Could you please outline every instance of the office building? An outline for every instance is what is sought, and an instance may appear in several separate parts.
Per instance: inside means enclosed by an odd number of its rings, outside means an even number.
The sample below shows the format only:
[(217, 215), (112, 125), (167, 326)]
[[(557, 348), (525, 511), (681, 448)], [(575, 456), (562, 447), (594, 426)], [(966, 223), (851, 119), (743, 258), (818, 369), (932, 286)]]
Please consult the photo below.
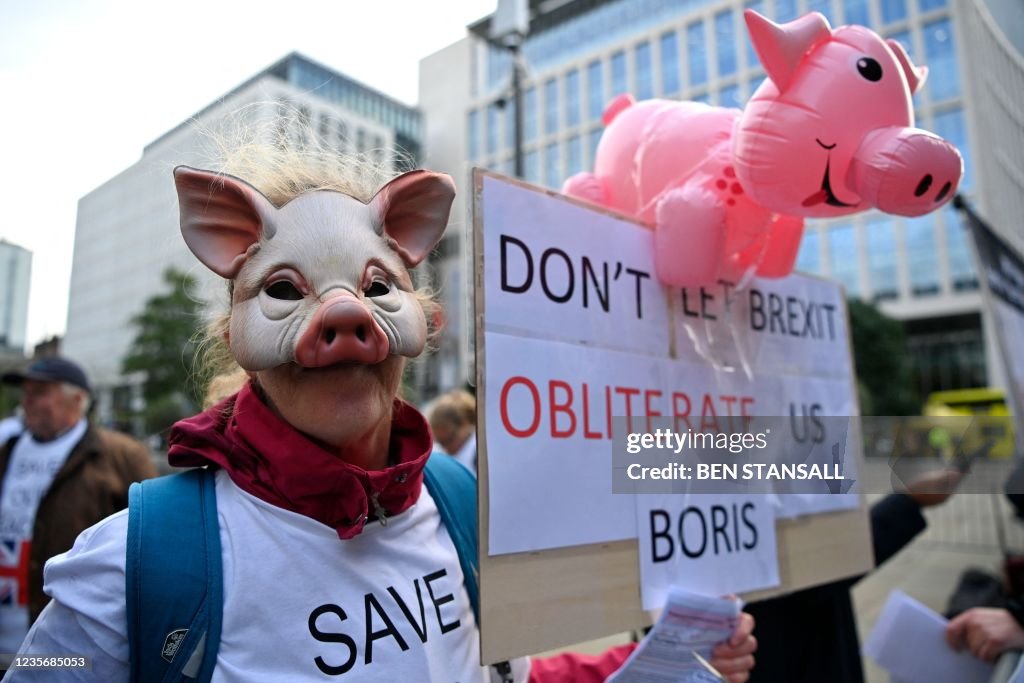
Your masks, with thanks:
[[(929, 66), (927, 85), (914, 98), (918, 126), (936, 132), (962, 150), (966, 166), (961, 192), (1012, 242), (1024, 251), (1024, 63), (983, 0), (576, 0), (555, 2), (532, 0), (529, 34), (522, 46), (527, 71), (523, 95), (524, 176), (529, 182), (556, 190), (567, 176), (590, 168), (602, 131), (601, 114), (612, 97), (626, 91), (641, 99), (656, 97), (693, 100), (741, 108), (765, 77), (746, 32), (741, 12), (750, 7), (781, 24), (811, 10), (823, 13), (833, 25), (862, 24), (903, 45), (915, 63)], [(842, 282), (849, 296), (875, 302), (887, 313), (904, 322), (915, 363), (915, 378), (920, 392), (1001, 383), (1001, 365), (982, 313), (981, 296), (968, 239), (952, 206), (912, 220), (873, 212), (830, 221), (808, 221), (797, 268)], [(425, 117), (424, 141), (427, 164), (452, 172), (468, 190), (470, 167), (478, 166), (513, 175), (514, 112), (510, 92), (511, 53), (489, 39), (491, 17), (469, 26), (467, 38), (421, 61), (420, 103)], [(445, 303), (458, 304), (469, 280), (455, 283), (453, 273), (471, 271), (468, 195), (463, 189), (460, 219), (438, 267), (452, 295)], [(462, 381), (472, 376), (472, 321), (465, 305), (461, 314), (448, 317), (462, 326), (450, 333), (459, 350), (458, 357), (442, 356), (434, 377)], [(989, 0), (997, 11), (1013, 15), (1012, 0)], [(461, 116), (461, 133), (450, 123)]]
[(0, 352), (16, 356), (24, 356), (31, 270), (32, 254), (29, 250), (0, 238)]
[(253, 77), (145, 147), (140, 160), (79, 200), (64, 353), (84, 364), (98, 389), (100, 419), (110, 419), (113, 413), (138, 407), (140, 377), (122, 377), (121, 362), (136, 333), (130, 319), (141, 311), (147, 299), (165, 288), (161, 273), (171, 265), (196, 277), (202, 282), (201, 293), (224, 287), (191, 256), (179, 234), (177, 201), (170, 170), (179, 163), (203, 167), (209, 160), (205, 130), (215, 130), (226, 114), (243, 109), (253, 122), (298, 120), (310, 123), (322, 139), (344, 151), (400, 150), (416, 158), (420, 153), (420, 113), (414, 109), (298, 54), (292, 54)]

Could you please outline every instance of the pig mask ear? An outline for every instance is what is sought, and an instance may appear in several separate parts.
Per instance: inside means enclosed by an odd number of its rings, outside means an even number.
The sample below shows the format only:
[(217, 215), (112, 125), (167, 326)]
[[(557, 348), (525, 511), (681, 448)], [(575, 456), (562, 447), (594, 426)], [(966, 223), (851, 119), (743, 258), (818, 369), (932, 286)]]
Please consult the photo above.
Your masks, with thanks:
[(768, 76), (782, 92), (788, 87), (804, 55), (816, 45), (831, 36), (831, 28), (825, 17), (819, 13), (812, 12), (780, 26), (751, 9), (746, 9), (744, 16), (753, 46)]
[(233, 279), (243, 266), (250, 247), (257, 244), (262, 233), (269, 238), (272, 230), (266, 220), (275, 209), (270, 201), (254, 188), (237, 178), (182, 166), (174, 168), (174, 178), (179, 200), (181, 232), (188, 247), (199, 260), (211, 270), (224, 278)]
[(916, 67), (911, 61), (903, 47), (898, 41), (891, 39), (887, 39), (886, 42), (893, 52), (907, 80), (911, 94), (918, 92), (923, 86), (927, 78), (928, 70), (926, 66)]
[(416, 170), (399, 176), (388, 183), (371, 199), (370, 206), (379, 232), (386, 236), (407, 267), (413, 267), (422, 261), (440, 240), (448, 221), (450, 210), (455, 194), (455, 186), (450, 176), (421, 170)]

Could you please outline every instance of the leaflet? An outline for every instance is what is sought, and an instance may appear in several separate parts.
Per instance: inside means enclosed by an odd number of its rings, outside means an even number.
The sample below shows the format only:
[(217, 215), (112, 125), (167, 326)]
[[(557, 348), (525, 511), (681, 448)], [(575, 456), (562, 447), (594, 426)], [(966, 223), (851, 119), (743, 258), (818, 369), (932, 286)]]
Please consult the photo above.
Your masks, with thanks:
[(727, 640), (733, 634), (741, 614), (742, 601), (701, 595), (673, 587), (669, 592), (667, 602), (660, 616), (649, 633), (620, 669), (608, 679), (608, 683), (718, 683), (722, 680), (708, 670), (694, 653), (709, 661), (712, 657), (711, 651), (718, 644)]

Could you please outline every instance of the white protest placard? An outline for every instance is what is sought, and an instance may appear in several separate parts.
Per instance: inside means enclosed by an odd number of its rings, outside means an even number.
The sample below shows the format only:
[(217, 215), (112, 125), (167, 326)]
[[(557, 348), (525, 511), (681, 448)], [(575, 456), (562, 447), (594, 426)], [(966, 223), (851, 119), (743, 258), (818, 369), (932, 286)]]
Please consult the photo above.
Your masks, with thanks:
[(634, 496), (639, 526), (639, 547), (642, 608), (651, 610), (663, 607), (673, 586), (685, 586), (687, 590), (713, 596), (773, 587), (779, 584), (778, 561), (774, 511), (769, 498), (763, 495), (683, 495), (674, 494), (639, 494)]
[[(707, 289), (677, 291), (662, 286), (653, 278), (652, 233), (634, 223), (485, 175), (482, 193), (482, 336), (478, 340), (484, 421), (481, 433), (488, 457), (489, 553), (495, 555), (637, 538), (637, 521), (633, 502), (611, 492), (612, 417), (670, 416), (686, 429), (712, 430), (722, 418), (745, 416), (788, 416), (793, 431), (805, 430), (820, 416), (851, 416), (857, 412), (841, 288), (831, 283), (796, 275), (782, 281), (754, 281), (743, 290), (716, 284), (718, 295)], [(857, 507), (859, 498), (823, 495), (818, 506), (807, 496), (795, 510), (806, 512)], [(783, 504), (782, 516), (794, 513)]]
[[(782, 281), (751, 281), (744, 289), (731, 288), (726, 312), (720, 288), (682, 291), (661, 286), (654, 277), (651, 231), (626, 217), (478, 169), (473, 176), (479, 501), (481, 661), (493, 663), (650, 625), (650, 614), (641, 609), (639, 524), (634, 491), (646, 483), (624, 479), (628, 439), (667, 424), (677, 435), (736, 437), (736, 423), (766, 419), (791, 437), (785, 452), (794, 464), (818, 466), (830, 462), (829, 448), (838, 441), (852, 441), (856, 461), (860, 441), (833, 428), (827, 416), (857, 414), (844, 300), (837, 284), (797, 275)], [(815, 513), (805, 519), (775, 521), (778, 585), (743, 594), (753, 600), (862, 573), (871, 566), (870, 531), (861, 496), (824, 494), (814, 490), (795, 513)], [(761, 582), (773, 582), (771, 561), (733, 560), (748, 566)], [(721, 495), (751, 496), (758, 489), (741, 480)]]

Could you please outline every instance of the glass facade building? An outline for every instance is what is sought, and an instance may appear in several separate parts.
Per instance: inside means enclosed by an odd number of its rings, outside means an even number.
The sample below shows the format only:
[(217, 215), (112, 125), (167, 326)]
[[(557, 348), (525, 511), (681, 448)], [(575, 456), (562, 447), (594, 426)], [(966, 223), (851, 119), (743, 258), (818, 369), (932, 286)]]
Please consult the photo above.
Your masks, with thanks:
[[(222, 97), (226, 99), (249, 88), (259, 79), (270, 76), (320, 99), (394, 130), (394, 148), (416, 160), (422, 155), (422, 116), (419, 110), (297, 53), (291, 53)], [(368, 135), (365, 130), (349, 131), (343, 121), (320, 117), (315, 129), (327, 140), (346, 141), (360, 152), (379, 149), (384, 142), (381, 138)], [(188, 124), (184, 122), (147, 146), (147, 150), (158, 145), (162, 141), (173, 136)], [(194, 115), (191, 119), (200, 119), (215, 108), (216, 102)], [(306, 106), (298, 105), (298, 115), (308, 120), (311, 113)], [(477, 115), (470, 113), (467, 118), (467, 126), (479, 126), (470, 119)]]
[[(602, 127), (600, 119), (605, 105), (618, 93), (629, 92), (639, 99), (654, 97), (698, 100), (729, 107), (742, 107), (766, 77), (748, 37), (742, 12), (751, 7), (780, 23), (810, 11), (820, 11), (834, 26), (857, 22), (903, 44), (914, 62), (930, 68), (926, 86), (913, 97), (918, 126), (935, 132), (955, 144), (965, 157), (965, 177), (960, 191), (971, 198), (975, 189), (972, 139), (965, 110), (968, 105), (959, 55), (958, 18), (950, 0), (612, 0), (604, 2), (572, 0), (545, 14), (536, 10), (523, 50), (528, 70), (525, 148), (526, 180), (557, 190), (567, 176), (592, 166)], [(934, 315), (944, 307), (977, 312), (980, 302), (968, 241), (953, 208), (914, 220), (872, 212), (835, 221), (808, 220), (798, 268), (842, 282), (849, 296), (879, 303), (890, 314), (906, 320)], [(477, 38), (482, 64), (466, 125), (471, 165), (502, 171), (512, 168), (513, 147), (507, 144), (493, 150), (484, 143), (491, 135), (480, 127), (493, 100), (508, 95), (509, 53)], [(486, 20), (469, 29), (482, 35), (486, 29)]]

